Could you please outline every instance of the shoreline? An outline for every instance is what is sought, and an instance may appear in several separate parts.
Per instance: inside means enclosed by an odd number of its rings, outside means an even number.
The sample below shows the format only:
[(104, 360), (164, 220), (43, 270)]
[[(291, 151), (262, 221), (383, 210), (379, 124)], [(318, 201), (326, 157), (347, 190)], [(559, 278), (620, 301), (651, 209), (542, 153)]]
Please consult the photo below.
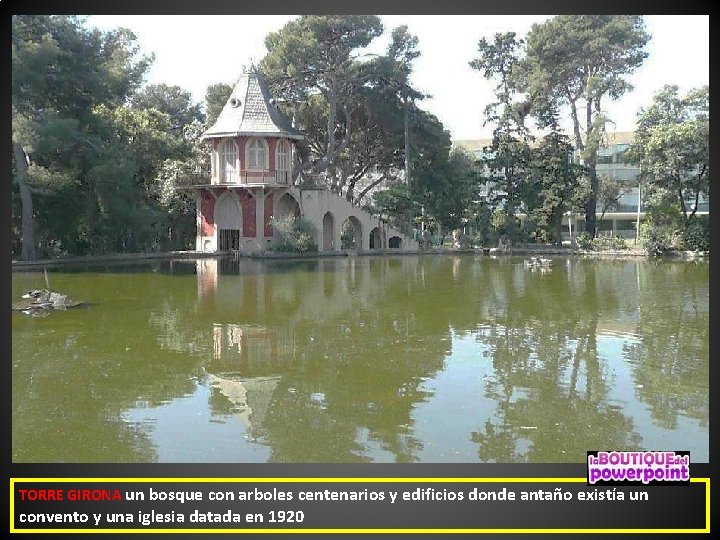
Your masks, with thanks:
[[(422, 251), (418, 250), (407, 251), (393, 250), (351, 251), (301, 253), (268, 252), (253, 254), (238, 254), (239, 257), (253, 259), (282, 260), (313, 259), (339, 257), (366, 256), (444, 255), (520, 256), (529, 255), (550, 255), (573, 256), (592, 258), (652, 258), (645, 251), (635, 249), (623, 250), (589, 251), (551, 246), (519, 246), (514, 248), (503, 250), (496, 248), (474, 248), (466, 249), (434, 248)], [(128, 253), (101, 255), (93, 255), (31, 261), (12, 260), (12, 270), (79, 264), (113, 262), (125, 262), (153, 260), (216, 258), (231, 256), (236, 253), (230, 251), (209, 253), (189, 250), (152, 253)], [(668, 258), (693, 260), (709, 258), (709, 252), (674, 251), (657, 258), (662, 259)]]

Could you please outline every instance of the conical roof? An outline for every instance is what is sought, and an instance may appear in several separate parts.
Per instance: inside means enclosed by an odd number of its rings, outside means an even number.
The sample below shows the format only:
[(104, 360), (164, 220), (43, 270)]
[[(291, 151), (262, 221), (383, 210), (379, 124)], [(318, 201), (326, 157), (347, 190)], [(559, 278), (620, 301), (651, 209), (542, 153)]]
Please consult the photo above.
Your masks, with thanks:
[(203, 134), (203, 138), (209, 138), (244, 135), (249, 136), (270, 136), (285, 137), (295, 139), (304, 139), (303, 134), (292, 126), (288, 119), (281, 113), (274, 101), (270, 96), (269, 91), (261, 75), (253, 69), (241, 75), (223, 109), (214, 124)]

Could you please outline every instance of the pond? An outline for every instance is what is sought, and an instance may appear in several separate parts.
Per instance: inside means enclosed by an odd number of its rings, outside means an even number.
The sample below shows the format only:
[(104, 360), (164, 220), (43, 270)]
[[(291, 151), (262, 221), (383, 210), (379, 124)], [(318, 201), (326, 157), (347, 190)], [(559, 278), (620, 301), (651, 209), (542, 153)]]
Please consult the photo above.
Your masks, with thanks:
[[(707, 261), (554, 259), (548, 268), (526, 267), (523, 258), (466, 255), (384, 256), (301, 260), (201, 259), (126, 264), (71, 266), (48, 272), (51, 288), (86, 302), (83, 306), (38, 317), (12, 313), (12, 454), (14, 462), (434, 462), (584, 462), (587, 450), (690, 450), (693, 463), (709, 461), (709, 270)], [(42, 271), (12, 273), (12, 299), (45, 283)]]

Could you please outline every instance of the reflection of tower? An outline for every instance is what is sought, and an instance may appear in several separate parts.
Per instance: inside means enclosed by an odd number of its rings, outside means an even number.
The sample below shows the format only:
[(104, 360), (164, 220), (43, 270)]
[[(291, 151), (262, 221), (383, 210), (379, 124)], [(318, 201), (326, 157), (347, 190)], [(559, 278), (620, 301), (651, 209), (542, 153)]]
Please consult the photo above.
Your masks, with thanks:
[(209, 380), (212, 387), (217, 389), (233, 406), (236, 414), (246, 428), (246, 432), (251, 439), (259, 436), (272, 401), (273, 394), (278, 382), (278, 377), (262, 377), (247, 379), (242, 379), (228, 375), (219, 376), (210, 375)]
[(460, 257), (453, 257), (452, 262), (452, 273), (453, 281), (457, 281), (456, 282), (460, 280), (460, 268), (461, 262)]
[(215, 259), (198, 259), (196, 262), (196, 266), (198, 293), (199, 300), (208, 299), (213, 297), (217, 287), (218, 271), (217, 265), (218, 261)]
[(207, 366), (209, 371), (217, 373), (242, 369), (244, 374), (251, 373), (255, 375), (267, 374), (277, 367), (278, 362), (292, 361), (295, 347), (294, 335), (290, 330), (270, 327), (234, 324), (233, 323), (223, 324), (215, 323), (212, 328), (213, 342), (213, 362)]
[(213, 324), (214, 359), (222, 361), (236, 361), (242, 356), (243, 348), (243, 328), (236, 324)]

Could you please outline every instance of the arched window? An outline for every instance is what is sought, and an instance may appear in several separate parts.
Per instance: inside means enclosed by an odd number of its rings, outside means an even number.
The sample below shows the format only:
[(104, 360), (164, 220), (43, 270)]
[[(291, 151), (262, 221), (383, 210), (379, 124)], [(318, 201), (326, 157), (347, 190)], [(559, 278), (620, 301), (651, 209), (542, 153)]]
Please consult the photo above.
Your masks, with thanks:
[(237, 167), (238, 149), (236, 143), (231, 139), (227, 139), (222, 142), (219, 153), (220, 157), (220, 176), (221, 182), (228, 183), (237, 182)]
[(247, 152), (247, 168), (250, 170), (264, 170), (268, 169), (268, 149), (266, 141), (264, 139), (256, 138), (250, 138), (246, 146)]
[(280, 171), (290, 171), (290, 151), (289, 144), (285, 141), (279, 141), (277, 146), (276, 165), (276, 169)]
[(288, 184), (291, 159), (290, 146), (285, 140), (279, 140), (276, 149), (276, 174), (278, 182), (284, 184)]

